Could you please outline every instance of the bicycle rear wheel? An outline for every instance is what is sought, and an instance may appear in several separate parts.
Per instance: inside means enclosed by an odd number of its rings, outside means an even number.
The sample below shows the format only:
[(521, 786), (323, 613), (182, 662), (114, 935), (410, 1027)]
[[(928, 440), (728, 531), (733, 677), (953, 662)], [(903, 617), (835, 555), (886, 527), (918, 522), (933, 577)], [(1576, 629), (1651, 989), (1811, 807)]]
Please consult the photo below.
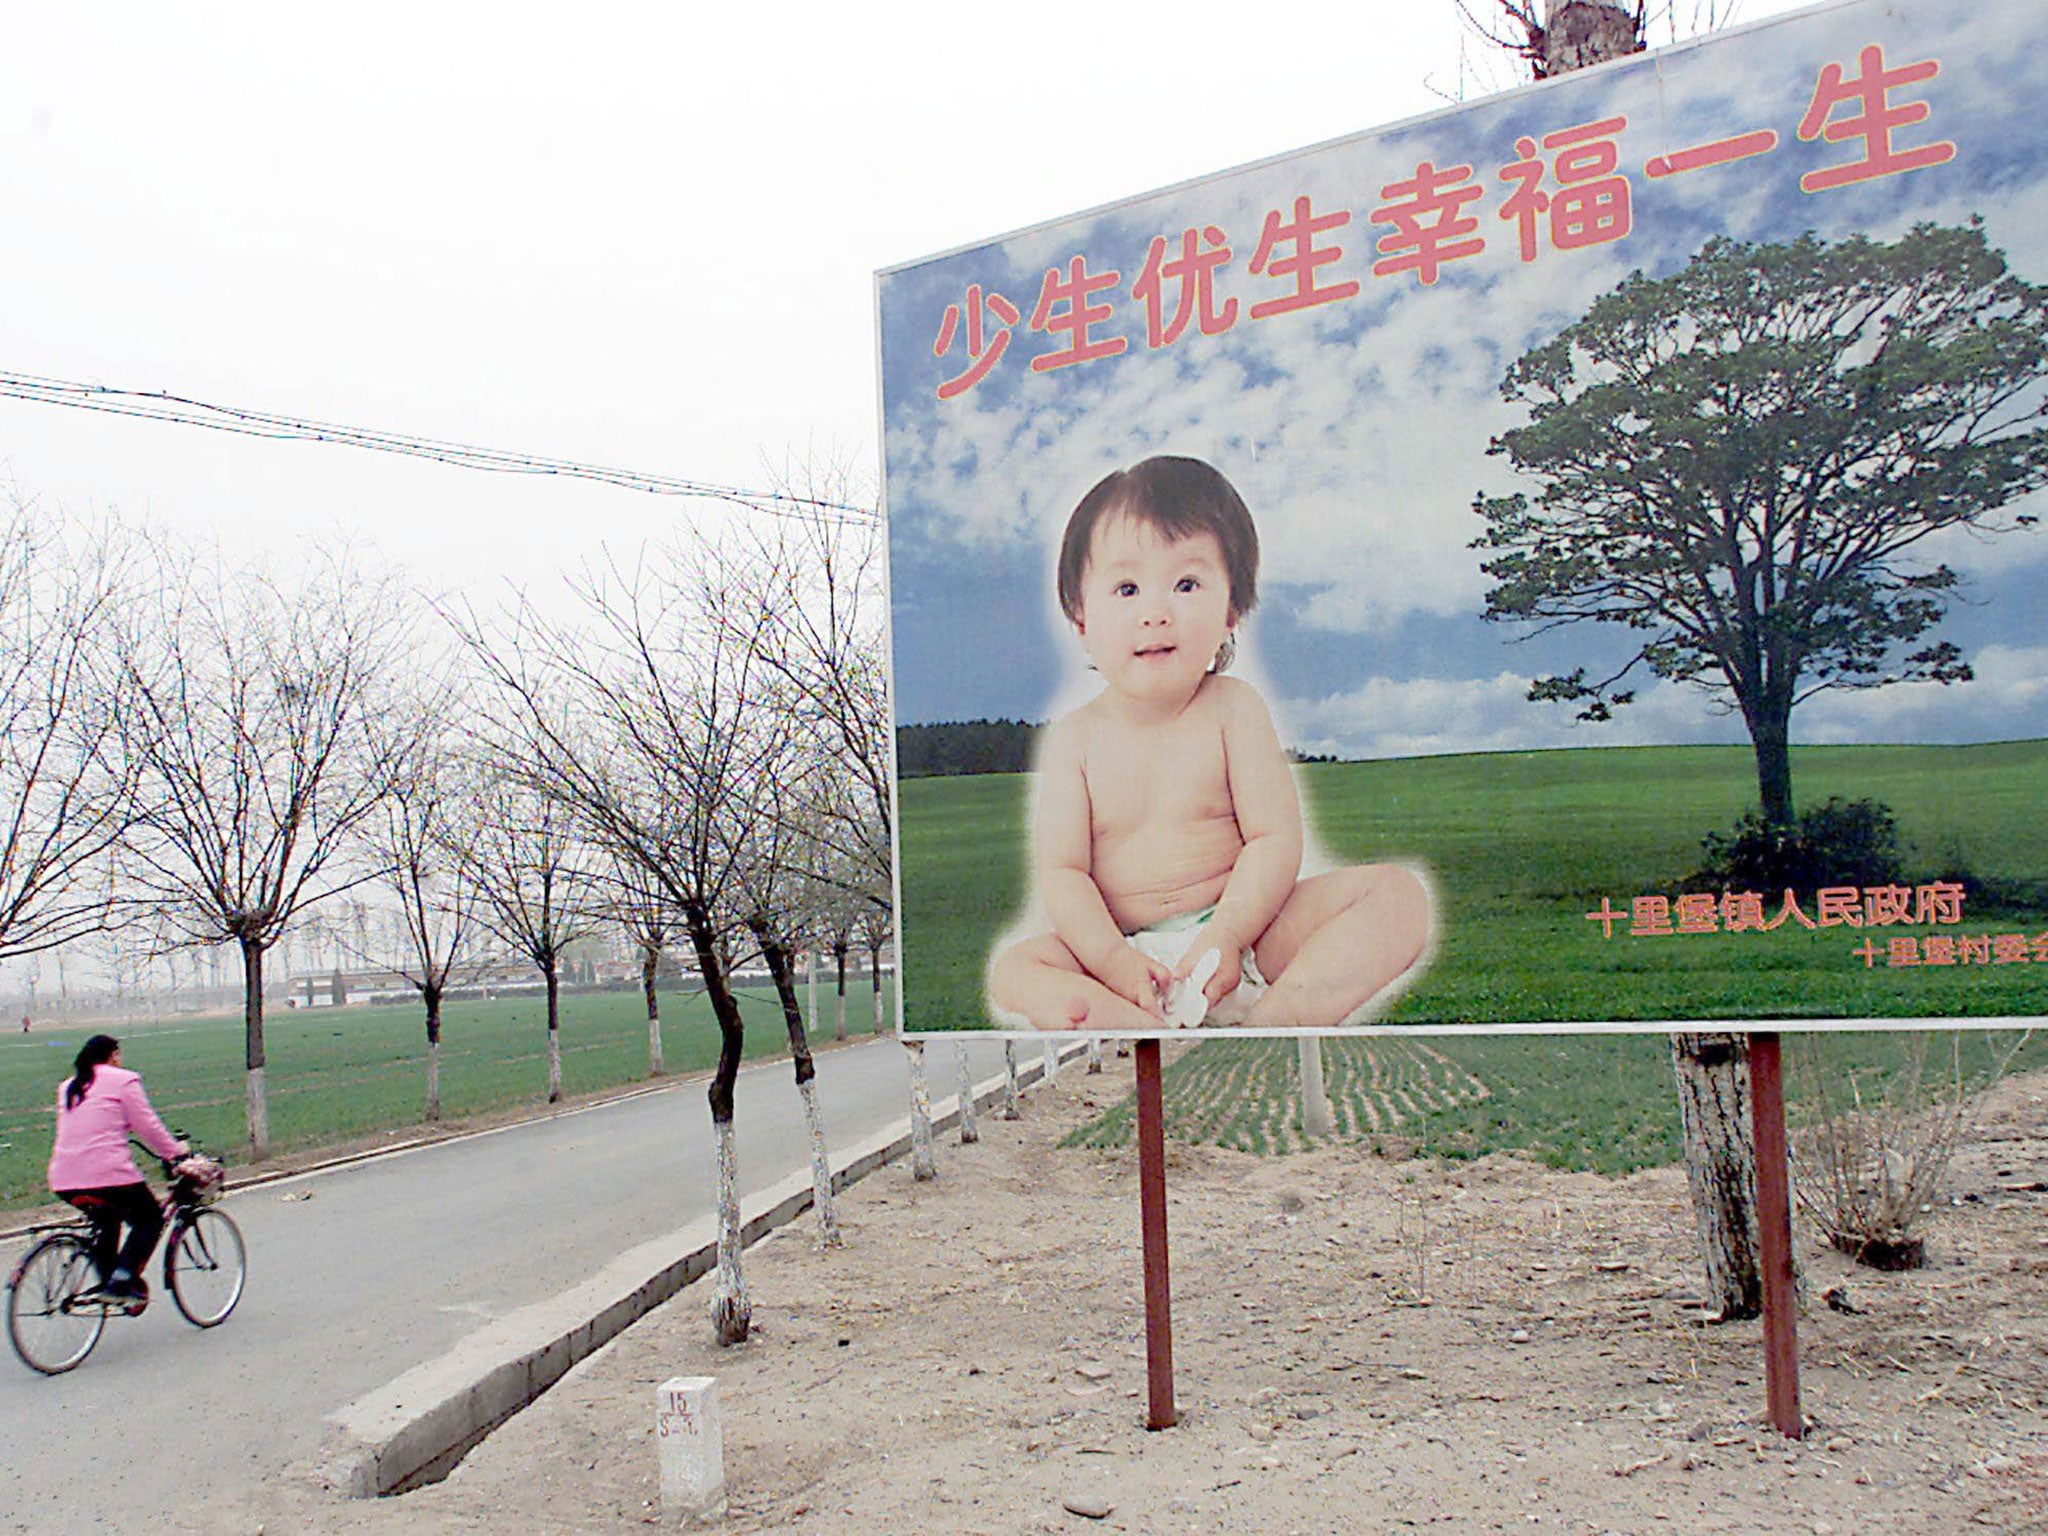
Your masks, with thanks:
[(228, 1317), (241, 1298), (246, 1276), (245, 1246), (237, 1225), (223, 1212), (209, 1205), (175, 1217), (165, 1259), (165, 1280), (179, 1310), (188, 1321), (202, 1328), (216, 1327)]
[(44, 1238), (27, 1252), (10, 1277), (7, 1300), (7, 1329), (14, 1351), (32, 1370), (53, 1375), (75, 1368), (92, 1351), (104, 1328), (107, 1310), (103, 1302), (74, 1306), (77, 1296), (98, 1286), (98, 1271), (88, 1243), (72, 1233), (58, 1233)]

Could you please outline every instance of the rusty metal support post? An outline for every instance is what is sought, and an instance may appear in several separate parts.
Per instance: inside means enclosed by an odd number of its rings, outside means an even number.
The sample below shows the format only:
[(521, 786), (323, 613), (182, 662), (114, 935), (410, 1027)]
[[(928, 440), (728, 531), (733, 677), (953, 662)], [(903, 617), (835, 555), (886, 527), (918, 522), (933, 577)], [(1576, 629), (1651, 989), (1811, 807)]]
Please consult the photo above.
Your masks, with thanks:
[(1178, 1423), (1173, 1384), (1172, 1344), (1160, 1042), (1154, 1038), (1136, 1042), (1135, 1061), (1148, 1391), (1147, 1429), (1162, 1430)]
[(1784, 1105), (1781, 1038), (1775, 1032), (1750, 1035), (1749, 1046), (1757, 1194), (1757, 1219), (1761, 1269), (1764, 1347), (1768, 1406), (1773, 1425), (1788, 1438), (1802, 1438), (1804, 1431), (1800, 1394), (1789, 1182), (1789, 1154)]

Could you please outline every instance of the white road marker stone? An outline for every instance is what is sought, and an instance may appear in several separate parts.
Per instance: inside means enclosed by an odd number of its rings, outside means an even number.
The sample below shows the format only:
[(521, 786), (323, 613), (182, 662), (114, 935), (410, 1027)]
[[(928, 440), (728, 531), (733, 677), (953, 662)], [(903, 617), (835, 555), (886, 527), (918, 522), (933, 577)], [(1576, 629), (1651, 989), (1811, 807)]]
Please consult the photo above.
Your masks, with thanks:
[(656, 1437), (660, 1460), (661, 1506), (665, 1518), (716, 1519), (724, 1513), (722, 1425), (714, 1377), (673, 1377), (656, 1387)]

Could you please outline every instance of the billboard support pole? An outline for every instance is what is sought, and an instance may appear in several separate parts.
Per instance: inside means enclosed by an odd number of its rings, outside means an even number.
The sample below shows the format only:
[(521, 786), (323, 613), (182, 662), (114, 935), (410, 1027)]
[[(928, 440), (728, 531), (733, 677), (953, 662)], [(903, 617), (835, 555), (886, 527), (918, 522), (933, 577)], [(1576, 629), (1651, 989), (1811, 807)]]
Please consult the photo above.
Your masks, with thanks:
[(1148, 1391), (1147, 1430), (1172, 1428), (1177, 1422), (1173, 1380), (1161, 1062), (1161, 1048), (1158, 1039), (1140, 1039), (1135, 1046), (1136, 1088)]
[(1785, 1437), (1799, 1439), (1805, 1433), (1800, 1398), (1789, 1187), (1789, 1154), (1784, 1105), (1781, 1038), (1775, 1031), (1750, 1035), (1748, 1056), (1751, 1079), (1767, 1399), (1772, 1423)]

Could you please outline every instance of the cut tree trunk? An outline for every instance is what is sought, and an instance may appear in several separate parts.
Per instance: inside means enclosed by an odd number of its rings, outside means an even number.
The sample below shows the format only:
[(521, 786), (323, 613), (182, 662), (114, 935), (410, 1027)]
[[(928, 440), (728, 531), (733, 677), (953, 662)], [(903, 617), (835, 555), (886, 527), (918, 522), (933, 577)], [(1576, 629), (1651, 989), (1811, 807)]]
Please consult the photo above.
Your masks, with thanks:
[(1540, 75), (1548, 79), (1581, 68), (1643, 51), (1645, 43), (1632, 8), (1607, 0), (1550, 0), (1543, 36)]
[(1724, 1321), (1758, 1317), (1762, 1303), (1755, 1187), (1755, 1164), (1746, 1039), (1732, 1034), (1676, 1034), (1671, 1037), (1672, 1059), (1678, 1086), (1687, 1175), (1704, 1262), (1704, 1309)]

